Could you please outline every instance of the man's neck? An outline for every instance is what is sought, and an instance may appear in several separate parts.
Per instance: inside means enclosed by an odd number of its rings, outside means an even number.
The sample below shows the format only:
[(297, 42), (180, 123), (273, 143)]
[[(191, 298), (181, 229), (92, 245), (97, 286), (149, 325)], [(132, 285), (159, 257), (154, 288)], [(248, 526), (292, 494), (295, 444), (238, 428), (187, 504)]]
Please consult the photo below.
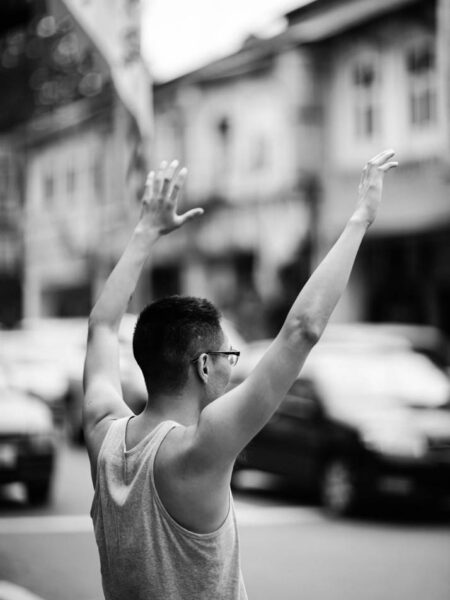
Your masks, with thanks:
[(149, 422), (161, 422), (165, 420), (172, 420), (186, 426), (197, 424), (201, 412), (200, 403), (194, 394), (185, 393), (170, 395), (159, 395), (154, 397), (150, 396), (146, 407), (142, 415), (142, 419)]

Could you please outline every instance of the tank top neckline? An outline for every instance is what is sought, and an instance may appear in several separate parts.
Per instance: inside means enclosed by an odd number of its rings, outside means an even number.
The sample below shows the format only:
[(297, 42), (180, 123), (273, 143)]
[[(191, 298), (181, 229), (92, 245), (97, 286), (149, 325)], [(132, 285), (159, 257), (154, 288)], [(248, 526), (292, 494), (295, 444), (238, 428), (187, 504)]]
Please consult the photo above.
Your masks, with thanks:
[(161, 430), (164, 425), (179, 426), (179, 424), (174, 421), (168, 420), (163, 421), (154, 427), (152, 430), (145, 434), (143, 438), (130, 448), (127, 448), (126, 443), (126, 436), (129, 422), (136, 415), (132, 415), (125, 418), (125, 425), (123, 435), (123, 452), (125, 456), (129, 456), (140, 448), (147, 442), (150, 437), (154, 436)]

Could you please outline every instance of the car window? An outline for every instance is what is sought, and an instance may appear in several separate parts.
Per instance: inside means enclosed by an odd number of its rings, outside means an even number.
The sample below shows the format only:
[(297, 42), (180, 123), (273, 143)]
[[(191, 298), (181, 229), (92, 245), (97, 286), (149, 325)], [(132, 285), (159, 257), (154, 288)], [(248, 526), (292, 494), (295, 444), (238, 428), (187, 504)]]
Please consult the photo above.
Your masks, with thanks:
[(378, 404), (388, 405), (401, 404), (426, 408), (435, 408), (447, 405), (450, 395), (450, 383), (447, 376), (423, 355), (412, 351), (400, 352), (342, 352), (338, 354), (325, 352), (315, 362), (316, 371), (320, 379), (320, 389), (324, 396), (336, 403), (353, 404), (356, 398), (364, 398)]
[(319, 405), (312, 381), (304, 379), (299, 379), (294, 382), (280, 406), (278, 413), (285, 415), (303, 419), (309, 419), (318, 414), (319, 409)]

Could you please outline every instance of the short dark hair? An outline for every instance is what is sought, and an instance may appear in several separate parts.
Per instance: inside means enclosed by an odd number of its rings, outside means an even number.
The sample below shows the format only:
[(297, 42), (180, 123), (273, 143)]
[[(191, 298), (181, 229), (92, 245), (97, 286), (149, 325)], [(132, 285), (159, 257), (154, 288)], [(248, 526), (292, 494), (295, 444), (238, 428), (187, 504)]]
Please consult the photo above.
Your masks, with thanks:
[(176, 392), (187, 382), (189, 367), (193, 359), (202, 352), (209, 350), (220, 350), (224, 339), (220, 321), (221, 315), (217, 308), (207, 299), (187, 296), (170, 296), (153, 302), (143, 309), (138, 318), (133, 337), (133, 350), (135, 358), (143, 373), (148, 392)]

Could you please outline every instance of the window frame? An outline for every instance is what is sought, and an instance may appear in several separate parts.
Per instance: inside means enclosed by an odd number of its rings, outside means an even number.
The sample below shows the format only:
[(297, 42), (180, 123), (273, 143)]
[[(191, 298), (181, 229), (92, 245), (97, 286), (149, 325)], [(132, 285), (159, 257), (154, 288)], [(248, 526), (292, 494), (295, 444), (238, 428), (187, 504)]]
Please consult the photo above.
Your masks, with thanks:
[[(364, 48), (359, 51), (357, 56), (351, 62), (349, 68), (349, 72), (351, 95), (351, 102), (350, 104), (352, 112), (351, 119), (354, 139), (358, 144), (371, 143), (379, 137), (382, 131), (382, 80), (381, 57), (380, 52), (374, 48)], [(373, 77), (371, 85), (367, 86), (362, 85), (355, 80), (358, 70), (368, 69), (369, 66), (372, 69)], [(371, 112), (371, 121), (370, 132), (367, 127), (367, 116), (369, 109)]]
[[(414, 132), (424, 132), (432, 130), (437, 127), (439, 119), (438, 110), (438, 89), (437, 50), (434, 38), (431, 36), (422, 36), (409, 42), (405, 48), (403, 54), (406, 83), (407, 122), (409, 129)], [(417, 54), (425, 48), (432, 53), (432, 67), (424, 72), (412, 73), (408, 65), (410, 58), (413, 53)], [(429, 104), (428, 109), (424, 110), (424, 104), (427, 97)], [(415, 116), (413, 111), (416, 110), (419, 114)]]

